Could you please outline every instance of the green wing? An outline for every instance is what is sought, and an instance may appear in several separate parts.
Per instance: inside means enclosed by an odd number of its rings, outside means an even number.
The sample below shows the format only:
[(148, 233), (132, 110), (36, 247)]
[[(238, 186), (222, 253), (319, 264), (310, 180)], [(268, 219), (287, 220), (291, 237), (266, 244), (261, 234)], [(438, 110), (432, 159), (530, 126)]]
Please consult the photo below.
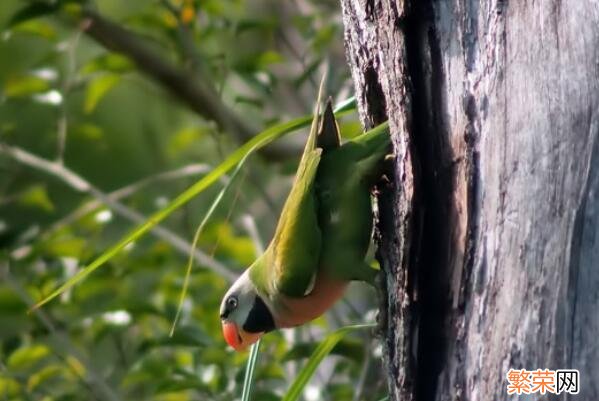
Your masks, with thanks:
[(318, 218), (318, 207), (316, 193), (316, 176), (321, 157), (322, 149), (316, 147), (316, 138), (319, 127), (320, 102), (322, 90), (322, 83), (309, 136), (301, 159), (299, 164), (294, 183), (283, 208), (274, 236), (261, 261), (256, 266), (255, 278), (259, 276), (265, 290), (271, 295), (280, 293), (293, 297), (302, 297), (311, 291), (319, 266), (321, 246), (322, 241)]
[(310, 292), (319, 264), (321, 245), (321, 235), (317, 215), (317, 203), (315, 193), (315, 180), (321, 153), (320, 148), (305, 153), (297, 173), (293, 187), (285, 204), (273, 239), (267, 251), (266, 265), (269, 270), (268, 277), (272, 280), (271, 285), (277, 291), (289, 296), (300, 297)]

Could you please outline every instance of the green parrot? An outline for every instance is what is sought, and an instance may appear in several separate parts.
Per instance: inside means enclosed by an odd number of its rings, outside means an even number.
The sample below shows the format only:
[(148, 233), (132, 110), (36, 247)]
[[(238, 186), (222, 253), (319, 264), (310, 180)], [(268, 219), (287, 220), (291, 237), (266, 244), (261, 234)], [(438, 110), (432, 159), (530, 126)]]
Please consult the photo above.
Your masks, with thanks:
[(377, 271), (363, 262), (370, 243), (373, 218), (370, 190), (382, 176), (383, 162), (391, 147), (386, 125), (355, 138), (341, 145), (337, 123), (336, 123), (330, 99), (321, 117), (318, 104), (309, 137), (299, 164), (294, 183), (285, 203), (272, 240), (263, 254), (235, 281), (222, 300), (220, 311), (223, 333), (226, 342), (236, 350), (242, 350), (255, 342), (264, 334), (276, 329), (298, 326), (319, 317), (341, 297), (350, 281), (361, 280), (372, 282)]

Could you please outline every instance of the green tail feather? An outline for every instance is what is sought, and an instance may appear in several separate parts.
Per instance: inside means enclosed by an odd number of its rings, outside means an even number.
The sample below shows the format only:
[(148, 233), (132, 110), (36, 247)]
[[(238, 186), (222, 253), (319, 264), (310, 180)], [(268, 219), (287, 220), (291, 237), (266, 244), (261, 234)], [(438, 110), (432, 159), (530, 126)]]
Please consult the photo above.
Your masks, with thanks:
[(331, 98), (329, 96), (325, 109), (321, 118), (320, 127), (317, 136), (317, 147), (322, 148), (324, 153), (340, 146), (340, 140), (339, 129), (335, 119)]

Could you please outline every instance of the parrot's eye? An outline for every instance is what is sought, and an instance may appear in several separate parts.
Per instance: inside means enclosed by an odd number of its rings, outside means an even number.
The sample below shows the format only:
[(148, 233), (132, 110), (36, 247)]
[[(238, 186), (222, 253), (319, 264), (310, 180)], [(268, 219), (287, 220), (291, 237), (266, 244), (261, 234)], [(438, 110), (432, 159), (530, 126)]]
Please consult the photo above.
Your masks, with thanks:
[(226, 303), (229, 310), (234, 310), (238, 305), (238, 301), (236, 297), (234, 296), (232, 296), (227, 299)]

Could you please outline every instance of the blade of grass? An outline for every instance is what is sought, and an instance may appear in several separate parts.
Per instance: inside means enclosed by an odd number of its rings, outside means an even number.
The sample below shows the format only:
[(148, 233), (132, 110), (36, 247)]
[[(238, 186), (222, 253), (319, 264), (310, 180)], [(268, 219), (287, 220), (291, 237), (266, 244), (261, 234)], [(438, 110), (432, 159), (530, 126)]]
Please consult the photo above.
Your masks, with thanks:
[[(246, 156), (288, 133), (292, 132), (309, 125), (313, 119), (313, 115), (306, 115), (268, 128), (248, 141), (232, 153), (218, 166), (178, 196), (166, 206), (149, 217), (147, 221), (137, 227), (104, 252), (87, 266), (81, 269), (73, 276), (33, 306), (30, 311), (41, 307), (72, 287), (113, 257), (126, 246), (139, 238), (180, 207), (192, 199), (215, 182), (236, 165)], [(346, 109), (338, 113), (339, 115), (349, 113), (353, 109)]]
[(261, 340), (259, 340), (252, 345), (246, 366), (246, 370), (244, 378), (241, 401), (249, 401), (252, 389), (254, 372)]
[(356, 108), (356, 100), (354, 96), (351, 97), (341, 102), (335, 106), (334, 111), (335, 114), (353, 110)]
[(173, 336), (177, 323), (179, 319), (183, 304), (188, 290), (189, 282), (193, 265), (194, 254), (200, 235), (208, 221), (211, 217), (232, 184), (245, 163), (245, 162), (250, 155), (248, 152), (241, 160), (238, 164), (227, 183), (218, 194), (208, 209), (196, 231), (192, 242), (185, 274), (183, 286), (181, 291), (177, 309), (175, 316), (173, 320), (169, 336)]
[(359, 330), (367, 328), (372, 328), (376, 326), (375, 324), (363, 324), (361, 325), (354, 325), (341, 328), (328, 335), (318, 346), (296, 378), (283, 398), (282, 401), (296, 401), (301, 395), (303, 390), (324, 358), (328, 355), (339, 341), (347, 334), (353, 331)]
[(311, 122), (311, 116), (304, 116), (276, 126), (269, 128), (247, 142), (235, 151), (213, 170), (173, 200), (167, 206), (155, 213), (145, 222), (126, 235), (87, 266), (78, 271), (75, 275), (36, 304), (32, 309), (40, 307), (72, 287), (113, 257), (127, 245), (136, 240), (173, 212), (207, 188), (230, 170), (246, 155), (262, 147), (283, 135), (306, 126)]

